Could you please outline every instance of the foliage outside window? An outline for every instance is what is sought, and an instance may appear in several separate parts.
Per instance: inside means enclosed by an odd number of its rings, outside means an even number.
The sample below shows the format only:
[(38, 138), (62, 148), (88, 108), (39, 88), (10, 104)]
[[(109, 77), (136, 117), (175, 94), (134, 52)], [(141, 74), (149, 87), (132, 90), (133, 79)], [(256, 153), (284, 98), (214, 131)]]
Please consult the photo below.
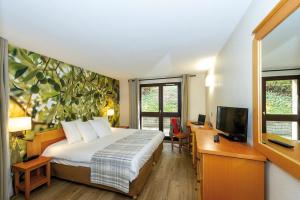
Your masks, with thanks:
[(297, 98), (296, 101), (293, 97), (293, 93), (297, 95), (297, 91), (293, 91), (293, 81), (295, 82), (295, 80), (273, 80), (271, 81), (267, 81), (266, 84), (266, 113), (269, 114), (297, 114)]
[(157, 87), (142, 87), (141, 92), (141, 98), (142, 112), (159, 112), (159, 88)]

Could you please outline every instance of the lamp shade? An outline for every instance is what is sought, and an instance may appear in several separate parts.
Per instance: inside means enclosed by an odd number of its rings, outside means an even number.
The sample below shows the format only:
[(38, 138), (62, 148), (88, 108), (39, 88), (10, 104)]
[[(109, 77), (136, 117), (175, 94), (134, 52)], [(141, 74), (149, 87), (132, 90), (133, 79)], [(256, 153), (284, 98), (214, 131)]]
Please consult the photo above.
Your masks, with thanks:
[(107, 112), (107, 116), (113, 116), (114, 114), (114, 109), (108, 109)]
[(31, 119), (31, 117), (18, 117), (14, 118), (10, 118), (9, 120), (9, 124), (8, 126), (9, 132), (16, 132), (28, 130), (31, 130), (32, 126)]

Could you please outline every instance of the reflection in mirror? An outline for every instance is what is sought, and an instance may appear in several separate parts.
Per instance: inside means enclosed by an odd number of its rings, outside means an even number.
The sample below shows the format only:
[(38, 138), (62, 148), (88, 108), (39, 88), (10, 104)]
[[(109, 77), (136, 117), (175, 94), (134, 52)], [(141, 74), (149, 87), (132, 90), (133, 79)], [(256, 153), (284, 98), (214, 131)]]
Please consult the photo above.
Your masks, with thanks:
[(263, 139), (268, 135), (272, 135), (278, 137), (290, 140), (300, 140), (300, 109), (299, 102), (300, 80), (300, 9), (298, 9), (282, 23), (266, 36), (262, 41), (262, 112), (262, 125)]

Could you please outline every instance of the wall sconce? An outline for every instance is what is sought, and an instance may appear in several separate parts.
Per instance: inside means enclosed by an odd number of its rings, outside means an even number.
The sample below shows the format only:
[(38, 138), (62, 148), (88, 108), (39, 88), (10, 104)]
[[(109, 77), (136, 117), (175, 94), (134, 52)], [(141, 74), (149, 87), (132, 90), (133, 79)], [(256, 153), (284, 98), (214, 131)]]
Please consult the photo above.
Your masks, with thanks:
[(214, 86), (215, 83), (213, 82), (215, 82), (214, 77), (213, 75), (207, 75), (205, 79), (205, 85), (206, 87), (210, 87)]
[(31, 117), (17, 117), (13, 118), (10, 118), (9, 121), (8, 125), (8, 129), (10, 133), (13, 133), (13, 136), (17, 137), (21, 139), (25, 138), (24, 137), (24, 135), (23, 131), (30, 130), (32, 129), (32, 126)]

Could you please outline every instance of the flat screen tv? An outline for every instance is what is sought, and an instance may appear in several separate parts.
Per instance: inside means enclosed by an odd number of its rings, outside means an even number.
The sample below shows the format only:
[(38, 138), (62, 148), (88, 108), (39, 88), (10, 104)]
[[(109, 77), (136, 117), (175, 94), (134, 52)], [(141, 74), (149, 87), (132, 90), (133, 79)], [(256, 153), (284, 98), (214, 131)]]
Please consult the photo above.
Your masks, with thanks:
[(227, 107), (219, 106), (218, 105), (217, 110), (216, 129), (220, 130), (221, 132), (220, 134), (228, 138), (229, 139), (236, 141), (245, 142), (247, 141), (247, 129), (248, 113), (248, 109), (246, 108), (241, 108)]

